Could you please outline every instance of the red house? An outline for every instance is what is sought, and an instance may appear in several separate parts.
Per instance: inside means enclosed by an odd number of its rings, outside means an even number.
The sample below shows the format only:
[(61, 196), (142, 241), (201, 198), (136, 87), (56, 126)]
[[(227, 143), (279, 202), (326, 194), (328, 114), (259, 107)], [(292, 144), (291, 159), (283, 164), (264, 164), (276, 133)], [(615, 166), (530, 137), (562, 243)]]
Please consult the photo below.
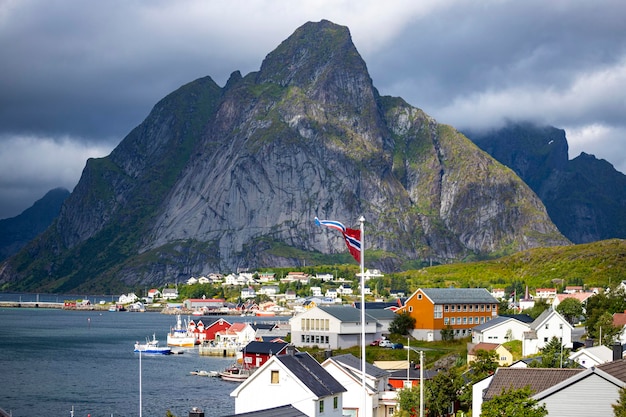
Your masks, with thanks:
[(282, 355), (286, 353), (289, 344), (285, 342), (271, 342), (253, 341), (248, 343), (243, 350), (243, 363), (249, 367), (260, 367), (274, 355)]
[(193, 319), (189, 324), (189, 329), (195, 334), (197, 342), (201, 343), (206, 340), (209, 341), (215, 340), (215, 334), (218, 332), (224, 331), (230, 328), (232, 324), (222, 318), (214, 319), (211, 323), (205, 325), (201, 319), (197, 321), (197, 324)]

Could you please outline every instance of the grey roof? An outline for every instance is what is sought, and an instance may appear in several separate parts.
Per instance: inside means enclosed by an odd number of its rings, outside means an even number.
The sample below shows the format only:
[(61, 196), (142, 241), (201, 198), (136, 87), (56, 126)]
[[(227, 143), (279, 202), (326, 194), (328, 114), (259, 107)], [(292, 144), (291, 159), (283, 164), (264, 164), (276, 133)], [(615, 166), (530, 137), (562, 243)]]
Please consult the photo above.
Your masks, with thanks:
[(500, 395), (503, 389), (520, 389), (529, 386), (533, 394), (541, 392), (583, 371), (582, 369), (557, 368), (498, 368), (489, 386), (485, 391), (483, 397), (487, 401), (495, 396)]
[[(361, 373), (361, 359), (356, 357), (351, 354), (344, 354), (331, 357), (330, 359), (344, 366), (350, 367)], [(366, 362), (365, 367), (365, 373), (370, 376), (374, 378), (379, 378), (384, 377), (389, 375), (389, 372)]]
[(304, 351), (299, 353), (282, 355), (273, 357), (278, 360), (316, 395), (318, 398), (328, 396), (347, 391), (344, 387), (309, 354)]
[[(342, 322), (348, 322), (361, 323), (361, 310), (355, 308), (351, 306), (318, 306), (319, 309), (331, 315), (336, 318)], [(368, 321), (376, 321), (376, 319), (367, 313), (366, 309), (365, 320)]]
[(281, 406), (267, 409), (237, 414), (228, 415), (222, 417), (307, 417), (307, 415), (303, 413), (291, 405), (284, 405), (286, 406)]
[(368, 315), (378, 320), (393, 320), (398, 316), (393, 311), (384, 309), (368, 310), (366, 308), (366, 315)]
[[(407, 369), (398, 369), (389, 372), (390, 378), (396, 379), (405, 380), (407, 376)], [(409, 371), (409, 380), (420, 380), (420, 369), (416, 367), (410, 367), (408, 371)], [(424, 379), (429, 380), (433, 378), (433, 377), (437, 375), (438, 371), (432, 370), (424, 369)]]
[(436, 304), (469, 303), (483, 303), (498, 304), (498, 302), (485, 288), (421, 288), (422, 292), (432, 300)]
[(532, 317), (527, 314), (504, 314), (500, 316), (504, 317), (513, 318), (524, 323), (528, 324), (533, 322), (534, 320)]
[(277, 342), (255, 341), (251, 341), (245, 346), (244, 350), (246, 353), (265, 354), (271, 355), (272, 354), (277, 354), (285, 349), (288, 343), (284, 342)]
[(626, 382), (626, 360), (622, 359), (617, 360), (603, 364), (596, 366), (603, 371), (624, 382)]
[(497, 317), (473, 327), (472, 330), (477, 331), (483, 331), (487, 329), (492, 327), (509, 320), (516, 320), (510, 317), (498, 316)]

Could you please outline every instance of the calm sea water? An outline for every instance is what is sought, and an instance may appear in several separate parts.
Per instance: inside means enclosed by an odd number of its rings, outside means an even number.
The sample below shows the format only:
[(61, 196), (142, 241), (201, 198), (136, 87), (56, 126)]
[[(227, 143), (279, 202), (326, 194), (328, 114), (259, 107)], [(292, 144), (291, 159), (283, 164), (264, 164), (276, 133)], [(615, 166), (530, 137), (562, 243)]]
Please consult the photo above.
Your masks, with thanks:
[[(75, 417), (139, 416), (140, 357), (133, 350), (134, 341), (141, 341), (155, 333), (158, 340), (165, 346), (167, 333), (177, 317), (153, 313), (67, 311), (55, 309), (0, 308), (0, 407), (15, 417), (48, 417), (69, 416), (73, 406)], [(163, 356), (141, 355), (142, 415), (148, 417), (164, 417), (168, 409), (177, 417), (187, 417), (192, 407), (200, 407), (207, 417), (234, 414), (234, 401), (229, 395), (238, 385), (215, 378), (192, 376), (190, 370), (219, 370), (231, 363), (234, 359), (199, 356), (196, 349), (186, 349), (185, 354)]]

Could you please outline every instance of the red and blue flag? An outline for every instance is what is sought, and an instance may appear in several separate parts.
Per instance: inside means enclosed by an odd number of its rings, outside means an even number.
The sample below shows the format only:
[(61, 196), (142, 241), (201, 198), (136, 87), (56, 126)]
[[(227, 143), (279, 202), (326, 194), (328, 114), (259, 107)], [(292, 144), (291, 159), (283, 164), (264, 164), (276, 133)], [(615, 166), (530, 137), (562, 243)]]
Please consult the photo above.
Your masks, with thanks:
[(350, 253), (357, 262), (361, 263), (361, 234), (360, 230), (356, 229), (346, 228), (341, 222), (329, 220), (319, 220), (316, 216), (315, 221), (316, 225), (329, 227), (337, 230), (341, 232)]

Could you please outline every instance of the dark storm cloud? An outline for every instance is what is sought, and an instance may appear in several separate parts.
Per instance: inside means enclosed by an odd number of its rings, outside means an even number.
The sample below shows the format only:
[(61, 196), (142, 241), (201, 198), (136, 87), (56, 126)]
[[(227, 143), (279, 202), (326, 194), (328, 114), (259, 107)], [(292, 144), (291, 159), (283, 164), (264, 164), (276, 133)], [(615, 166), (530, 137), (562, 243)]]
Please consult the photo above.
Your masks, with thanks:
[(50, 189), (61, 185), (72, 190), (88, 157), (106, 156), (133, 127), (142, 121), (157, 101), (183, 84), (207, 75), (223, 86), (232, 71), (256, 72), (265, 56), (304, 22), (327, 19), (350, 28), (356, 47), (365, 59), (376, 87), (383, 94), (400, 96), (440, 121), (459, 128), (492, 126), (506, 120), (527, 119), (548, 123), (566, 130), (572, 157), (583, 151), (608, 160), (624, 173), (626, 169), (625, 119), (626, 107), (626, 2), (611, 0), (593, 2), (496, 0), (490, 1), (433, 0), (413, 1), (316, 0), (297, 2), (278, 0), (223, 1), (203, 0), (154, 0), (90, 2), (79, 0), (0, 0), (0, 189), (0, 218), (16, 215)]

